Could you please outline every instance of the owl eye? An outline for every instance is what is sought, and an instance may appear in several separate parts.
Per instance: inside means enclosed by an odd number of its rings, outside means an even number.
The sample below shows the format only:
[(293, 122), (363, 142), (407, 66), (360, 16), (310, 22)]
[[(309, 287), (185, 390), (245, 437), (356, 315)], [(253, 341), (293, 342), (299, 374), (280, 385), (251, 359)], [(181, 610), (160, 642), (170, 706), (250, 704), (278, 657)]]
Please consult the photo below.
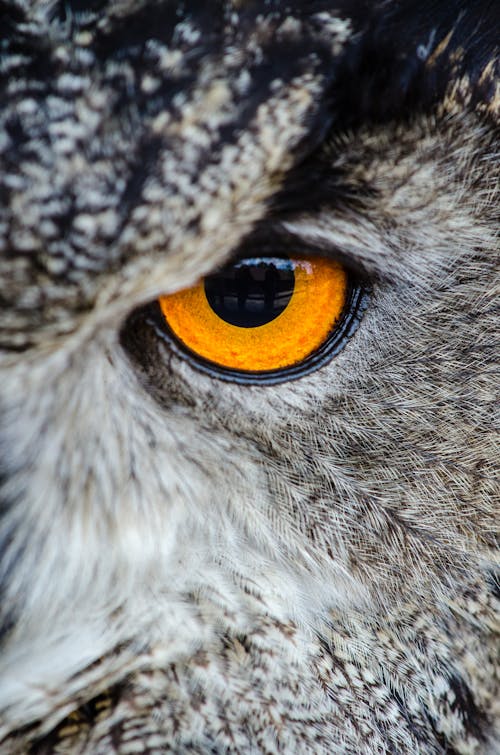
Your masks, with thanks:
[(158, 301), (162, 324), (184, 355), (202, 369), (225, 379), (240, 382), (279, 382), (299, 376), (319, 366), (341, 348), (351, 331), (359, 295), (359, 287), (353, 285), (345, 268), (338, 262), (322, 257), (283, 256), (249, 257), (239, 260), (208, 276), (192, 287), (170, 295), (161, 296)]

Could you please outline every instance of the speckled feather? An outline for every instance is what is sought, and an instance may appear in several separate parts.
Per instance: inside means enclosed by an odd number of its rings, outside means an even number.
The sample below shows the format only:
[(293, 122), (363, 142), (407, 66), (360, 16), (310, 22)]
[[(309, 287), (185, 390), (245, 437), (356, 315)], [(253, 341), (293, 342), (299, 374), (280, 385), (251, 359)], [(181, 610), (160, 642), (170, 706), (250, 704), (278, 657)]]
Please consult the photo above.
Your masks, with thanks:
[[(440, 755), (499, 753), (498, 455), (498, 227), (499, 10), (497, 2), (332, 2), (122, 0), (111, 2), (3, 0), (0, 4), (0, 595), (0, 753), (392, 753)], [(317, 371), (294, 381), (268, 386), (232, 384), (200, 372), (160, 340), (144, 313), (156, 296), (190, 285), (243, 249), (256, 254), (268, 245), (334, 256), (355, 272), (371, 292), (362, 323), (340, 354)]]

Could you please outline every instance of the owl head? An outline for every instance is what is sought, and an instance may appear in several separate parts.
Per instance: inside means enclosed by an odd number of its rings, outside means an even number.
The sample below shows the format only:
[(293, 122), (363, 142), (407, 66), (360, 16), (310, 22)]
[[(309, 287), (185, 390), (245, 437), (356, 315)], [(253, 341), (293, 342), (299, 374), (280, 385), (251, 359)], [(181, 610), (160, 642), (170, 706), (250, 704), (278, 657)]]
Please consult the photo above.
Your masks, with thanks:
[(6, 753), (67, 739), (66, 752), (126, 751), (127, 730), (137, 731), (138, 751), (215, 752), (485, 752), (494, 746), (494, 597), (498, 503), (496, 466), (498, 237), (498, 8), (496, 2), (359, 2), (154, 1), (8, 0), (0, 4), (0, 640), (0, 739)]

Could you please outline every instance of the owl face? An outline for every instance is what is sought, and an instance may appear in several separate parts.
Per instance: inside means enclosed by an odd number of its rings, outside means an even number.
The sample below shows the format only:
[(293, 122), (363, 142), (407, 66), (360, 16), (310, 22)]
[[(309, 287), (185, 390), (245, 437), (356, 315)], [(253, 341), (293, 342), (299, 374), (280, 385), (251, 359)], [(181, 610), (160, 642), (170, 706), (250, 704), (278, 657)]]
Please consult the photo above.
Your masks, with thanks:
[(498, 99), (494, 5), (483, 1), (457, 11), (440, 2), (427, 10), (412, 3), (312, 3), (153, 3), (133, 1), (107, 4), (51, 3), (6, 6), (0, 125), (0, 270), (1, 626), (0, 699), (6, 750), (49, 737), (71, 712), (109, 695), (109, 717), (92, 719), (66, 746), (91, 752), (140, 714), (161, 746), (211, 751), (386, 752), (485, 751), (492, 739), (494, 701), (491, 585), (495, 559), (495, 288), (498, 284)]

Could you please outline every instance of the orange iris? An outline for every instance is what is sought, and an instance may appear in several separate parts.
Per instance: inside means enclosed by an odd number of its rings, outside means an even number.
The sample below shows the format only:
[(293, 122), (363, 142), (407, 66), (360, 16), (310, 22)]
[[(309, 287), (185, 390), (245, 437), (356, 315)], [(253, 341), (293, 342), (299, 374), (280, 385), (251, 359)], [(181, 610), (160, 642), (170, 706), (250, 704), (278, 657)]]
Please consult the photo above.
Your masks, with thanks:
[[(340, 263), (320, 257), (274, 258), (259, 257), (242, 261), (204, 279), (193, 287), (158, 298), (161, 311), (171, 332), (193, 354), (221, 367), (244, 372), (264, 372), (288, 368), (304, 361), (321, 347), (332, 333), (344, 310), (348, 293), (347, 273)], [(245, 325), (238, 324), (239, 308), (253, 309), (264, 306), (270, 300), (278, 303), (268, 316), (269, 321), (254, 325), (252, 311)], [(225, 316), (224, 307), (234, 312), (235, 316)], [(228, 284), (223, 272), (233, 277)]]

